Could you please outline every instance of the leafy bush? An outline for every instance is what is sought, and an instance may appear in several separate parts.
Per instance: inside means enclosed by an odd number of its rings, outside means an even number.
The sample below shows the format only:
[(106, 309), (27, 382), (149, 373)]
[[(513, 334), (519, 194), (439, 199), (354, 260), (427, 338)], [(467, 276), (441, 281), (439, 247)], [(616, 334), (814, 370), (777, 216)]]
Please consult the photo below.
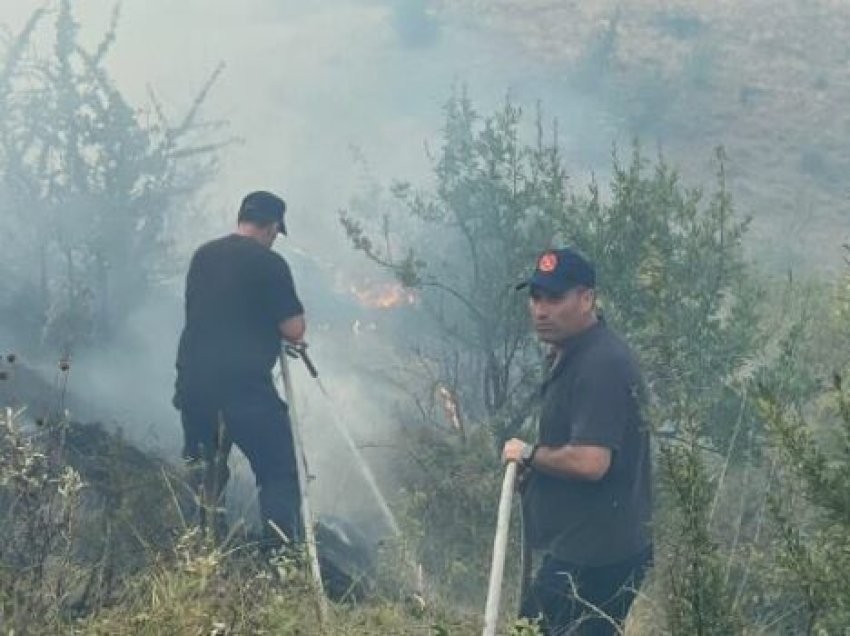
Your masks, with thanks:
[(53, 49), (43, 54), (31, 41), (49, 13), (46, 7), (34, 12), (22, 32), (11, 39), (0, 57), (0, 230), (17, 240), (5, 242), (0, 261), (6, 277), (0, 307), (21, 345), (32, 351), (39, 343), (49, 343), (52, 349), (107, 341), (119, 318), (117, 308), (130, 308), (162, 277), (179, 217), (175, 214), (213, 175), (219, 148), (230, 140), (208, 132), (222, 127), (199, 121), (201, 106), (222, 68), (216, 69), (183, 118), (173, 125), (153, 95), (147, 108), (140, 110), (127, 102), (105, 68), (105, 60), (116, 39), (118, 12), (98, 45), (92, 51), (82, 45), (70, 0), (56, 1)]
[(787, 578), (786, 584), (795, 590), (802, 610), (797, 626), (808, 634), (841, 633), (850, 623), (850, 398), (840, 376), (836, 374), (833, 388), (825, 397), (826, 405), (813, 426), (798, 408), (787, 405), (767, 387), (763, 387), (759, 401), (767, 423), (781, 483), (780, 492), (771, 499), (771, 507), (776, 524), (778, 566)]

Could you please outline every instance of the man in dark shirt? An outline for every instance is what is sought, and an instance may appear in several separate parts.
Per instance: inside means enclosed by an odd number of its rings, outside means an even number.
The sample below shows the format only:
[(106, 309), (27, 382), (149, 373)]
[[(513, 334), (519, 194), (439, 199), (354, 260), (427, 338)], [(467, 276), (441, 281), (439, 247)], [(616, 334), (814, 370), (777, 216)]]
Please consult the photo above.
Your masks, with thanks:
[(194, 253), (186, 280), (185, 323), (178, 348), (175, 405), (181, 412), (185, 441), (183, 455), (190, 469), (190, 479), (199, 499), (199, 524), (220, 533), (223, 525), (223, 492), (229, 476), (227, 460), (233, 442), (244, 452), (256, 477), (265, 532), (274, 539), (279, 529), (290, 540), (300, 539), (300, 496), (295, 455), (287, 406), (279, 397), (270, 374), (280, 352), (281, 339), (302, 344), (305, 331), (304, 310), (298, 298), (288, 263), (271, 249), (278, 233), (286, 233), (284, 222), (285, 203), (275, 195), (260, 191), (247, 195), (239, 208), (237, 232), (203, 245)]
[(520, 286), (530, 289), (530, 313), (539, 339), (552, 346), (553, 360), (542, 387), (537, 444), (511, 439), (504, 446), (503, 459), (518, 462), (523, 470), (523, 504), (526, 538), (532, 549), (544, 557), (522, 601), (521, 615), (530, 618), (541, 617), (545, 634), (615, 634), (621, 629), (640, 583), (652, 559), (650, 527), (651, 501), (649, 437), (641, 415), (645, 389), (639, 367), (628, 346), (604, 324), (595, 307), (595, 270), (589, 262), (572, 250), (564, 249), (542, 253), (532, 277)]

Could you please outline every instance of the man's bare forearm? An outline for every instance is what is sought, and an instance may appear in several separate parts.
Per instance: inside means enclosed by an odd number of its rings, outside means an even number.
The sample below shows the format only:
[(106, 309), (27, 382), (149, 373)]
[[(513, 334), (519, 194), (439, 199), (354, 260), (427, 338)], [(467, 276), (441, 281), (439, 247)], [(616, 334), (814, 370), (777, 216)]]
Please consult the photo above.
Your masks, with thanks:
[[(569, 444), (557, 447), (538, 445), (535, 449), (531, 458), (530, 464), (533, 469), (561, 478), (591, 481), (596, 481), (604, 477), (611, 464), (611, 450), (605, 447), (590, 445), (576, 445)], [(514, 461), (525, 464), (528, 460), (527, 451), (530, 447), (524, 440), (513, 438), (505, 443), (502, 456), (504, 461)]]
[(584, 446), (566, 445), (558, 447), (541, 446), (536, 449), (531, 465), (536, 470), (557, 477), (590, 481), (597, 481), (605, 475), (610, 465), (611, 455), (609, 449), (595, 446)]

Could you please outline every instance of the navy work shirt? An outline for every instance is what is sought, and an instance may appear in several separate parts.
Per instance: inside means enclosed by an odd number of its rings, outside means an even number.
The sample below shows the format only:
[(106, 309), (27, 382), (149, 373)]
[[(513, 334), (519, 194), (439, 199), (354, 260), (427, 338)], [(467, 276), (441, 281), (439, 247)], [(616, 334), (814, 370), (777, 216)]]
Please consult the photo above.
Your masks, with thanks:
[(185, 301), (186, 322), (180, 341), (177, 359), (178, 378), (177, 389), (178, 398), (208, 398), (236, 393), (247, 386), (270, 382), (270, 373), (279, 355), (281, 336), (279, 329), (280, 322), (303, 313), (304, 309), (298, 298), (289, 266), (281, 256), (251, 238), (233, 234), (204, 244), (195, 252), (187, 275)]
[(523, 499), (528, 536), (533, 548), (547, 552), (566, 562), (586, 566), (610, 565), (632, 557), (650, 545), (651, 475), (649, 435), (642, 418), (644, 387), (638, 364), (626, 343), (601, 322), (566, 342), (559, 358), (542, 386), (538, 443), (556, 448), (568, 444), (601, 446), (612, 450), (610, 470), (597, 482), (548, 475), (536, 470), (532, 472)]

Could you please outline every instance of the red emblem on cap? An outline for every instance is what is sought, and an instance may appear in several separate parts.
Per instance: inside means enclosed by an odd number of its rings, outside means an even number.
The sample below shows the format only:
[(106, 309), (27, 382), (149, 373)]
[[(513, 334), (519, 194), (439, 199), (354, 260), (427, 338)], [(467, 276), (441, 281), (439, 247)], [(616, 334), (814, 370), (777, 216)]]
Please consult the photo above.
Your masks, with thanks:
[(552, 273), (556, 268), (558, 263), (558, 259), (556, 254), (549, 252), (544, 254), (539, 258), (538, 265), (539, 270), (544, 273)]

